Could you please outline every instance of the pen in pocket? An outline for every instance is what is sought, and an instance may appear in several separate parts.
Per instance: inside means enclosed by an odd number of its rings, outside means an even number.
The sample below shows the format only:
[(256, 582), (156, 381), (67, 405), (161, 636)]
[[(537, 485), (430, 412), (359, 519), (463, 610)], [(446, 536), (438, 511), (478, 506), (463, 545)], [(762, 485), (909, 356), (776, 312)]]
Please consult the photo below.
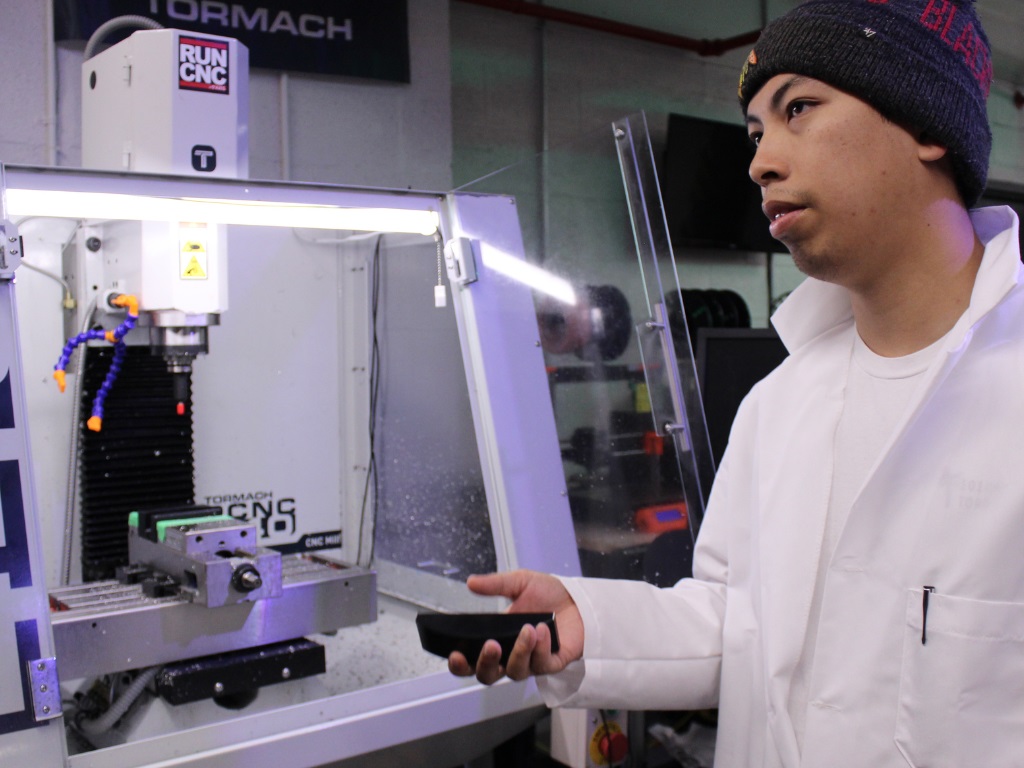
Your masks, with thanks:
[(926, 639), (927, 617), (928, 613), (930, 596), (935, 590), (934, 586), (923, 586), (922, 611), (922, 630), (921, 641), (922, 645), (926, 644)]

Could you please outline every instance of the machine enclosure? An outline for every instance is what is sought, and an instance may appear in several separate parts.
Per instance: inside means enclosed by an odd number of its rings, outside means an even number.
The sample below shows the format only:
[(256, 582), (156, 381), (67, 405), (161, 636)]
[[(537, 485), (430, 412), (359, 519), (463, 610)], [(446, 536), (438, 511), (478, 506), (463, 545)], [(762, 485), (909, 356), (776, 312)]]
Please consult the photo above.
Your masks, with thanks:
[(205, 34), (199, 35), (175, 29), (141, 30), (82, 63), (82, 167), (108, 170), (235, 178), (248, 178), (248, 48), (233, 38)]

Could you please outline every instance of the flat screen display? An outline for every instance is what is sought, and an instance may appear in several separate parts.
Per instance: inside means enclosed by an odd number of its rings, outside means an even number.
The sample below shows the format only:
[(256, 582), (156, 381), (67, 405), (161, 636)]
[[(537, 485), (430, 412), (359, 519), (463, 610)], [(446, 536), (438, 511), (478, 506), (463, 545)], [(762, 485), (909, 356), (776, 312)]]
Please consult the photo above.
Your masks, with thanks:
[(785, 247), (769, 235), (767, 219), (760, 208), (761, 196), (758, 186), (749, 178), (748, 171), (754, 149), (744, 126), (673, 114), (669, 118), (661, 182), (663, 201), (671, 242), (676, 246), (755, 252), (785, 252)]
[(720, 464), (727, 444), (731, 427), (741, 401), (756, 383), (766, 376), (780, 364), (789, 353), (773, 329), (729, 328), (698, 328), (695, 361), (712, 452), (716, 467)]

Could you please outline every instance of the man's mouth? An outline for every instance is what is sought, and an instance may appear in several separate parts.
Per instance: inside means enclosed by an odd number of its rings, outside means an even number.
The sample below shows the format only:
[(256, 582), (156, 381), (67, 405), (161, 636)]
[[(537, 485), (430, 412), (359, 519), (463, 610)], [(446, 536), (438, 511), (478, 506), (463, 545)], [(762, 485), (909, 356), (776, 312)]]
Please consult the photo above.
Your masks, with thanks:
[(777, 239), (782, 239), (785, 233), (799, 218), (806, 207), (794, 203), (776, 200), (764, 201), (761, 208), (770, 222), (769, 227), (770, 234)]

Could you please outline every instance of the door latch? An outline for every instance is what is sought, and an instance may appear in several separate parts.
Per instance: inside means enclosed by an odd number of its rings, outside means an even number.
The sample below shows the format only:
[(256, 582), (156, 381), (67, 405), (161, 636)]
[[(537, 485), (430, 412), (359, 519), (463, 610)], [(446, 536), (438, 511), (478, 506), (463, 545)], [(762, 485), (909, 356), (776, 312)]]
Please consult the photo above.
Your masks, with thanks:
[(476, 260), (479, 253), (479, 241), (463, 237), (458, 237), (447, 242), (444, 249), (446, 267), (450, 282), (454, 285), (467, 285), (477, 281), (478, 277), (477, 273)]

